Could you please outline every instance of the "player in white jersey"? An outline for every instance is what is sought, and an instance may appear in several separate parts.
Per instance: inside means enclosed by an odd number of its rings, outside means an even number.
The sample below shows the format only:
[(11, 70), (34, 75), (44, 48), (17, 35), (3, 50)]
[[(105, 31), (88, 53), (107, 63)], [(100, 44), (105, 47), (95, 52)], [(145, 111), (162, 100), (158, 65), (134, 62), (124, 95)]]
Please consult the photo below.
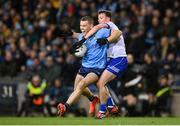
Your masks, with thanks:
[(125, 45), (123, 35), (122, 37), (122, 33), (118, 28), (112, 21), (111, 23), (111, 12), (106, 10), (102, 10), (98, 12), (98, 20), (99, 24), (94, 27), (85, 37), (86, 38), (90, 37), (92, 35), (99, 29), (105, 27), (109, 27), (111, 30), (111, 36), (106, 39), (102, 38), (103, 39), (98, 39), (97, 42), (101, 45), (109, 43), (109, 47), (107, 51), (108, 57), (108, 63), (106, 69), (105, 69), (97, 83), (97, 85), (99, 89), (100, 103), (101, 103), (99, 113), (98, 111), (97, 118), (101, 118), (99, 119), (106, 117), (108, 112), (112, 113), (116, 113), (118, 109), (117, 108), (114, 103), (107, 88), (106, 89), (106, 84), (111, 81), (117, 77), (120, 77), (126, 68), (127, 66), (127, 62)]

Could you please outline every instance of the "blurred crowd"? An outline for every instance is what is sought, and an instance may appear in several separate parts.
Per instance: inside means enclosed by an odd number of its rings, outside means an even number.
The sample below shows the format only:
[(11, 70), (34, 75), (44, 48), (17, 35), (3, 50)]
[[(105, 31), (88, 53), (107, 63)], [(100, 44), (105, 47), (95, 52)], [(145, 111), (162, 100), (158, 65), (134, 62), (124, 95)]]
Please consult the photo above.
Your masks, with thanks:
[[(116, 84), (110, 87), (113, 89), (121, 106), (125, 106), (121, 110), (127, 109), (130, 115), (145, 115), (152, 114), (152, 109), (156, 116), (162, 108), (169, 112), (169, 106), (171, 94), (170, 87), (179, 83), (174, 81), (174, 78), (180, 74), (180, 4), (179, 0), (169, 1), (171, 0), (119, 0), (115, 1), (111, 0), (30, 0), (0, 0), (0, 77), (19, 77), (31, 81), (32, 76), (39, 75), (42, 80), (46, 80), (47, 87), (52, 88), (54, 84), (55, 80), (61, 80), (63, 87), (73, 87), (73, 82), (78, 69), (80, 65), (80, 59), (78, 59), (69, 53), (69, 50), (73, 42), (78, 41), (70, 37), (65, 38), (58, 36), (57, 28), (65, 31), (69, 29), (79, 32), (79, 21), (82, 16), (91, 15), (94, 19), (97, 25), (97, 11), (101, 9), (106, 9), (112, 11), (112, 20), (119, 28), (123, 33), (125, 40), (128, 57), (128, 61), (129, 65), (126, 72), (123, 77), (112, 82)], [(142, 106), (148, 107), (148, 109), (143, 108)], [(138, 107), (137, 103), (141, 103)]]

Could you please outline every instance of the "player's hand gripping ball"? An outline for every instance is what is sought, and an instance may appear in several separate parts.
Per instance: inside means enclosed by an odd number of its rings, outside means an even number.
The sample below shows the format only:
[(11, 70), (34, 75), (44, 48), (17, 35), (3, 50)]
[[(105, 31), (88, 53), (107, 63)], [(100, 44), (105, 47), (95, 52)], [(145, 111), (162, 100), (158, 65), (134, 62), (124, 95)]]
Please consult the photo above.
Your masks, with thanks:
[(87, 48), (83, 43), (83, 45), (76, 49), (74, 55), (75, 53), (75, 56), (79, 57), (83, 57), (85, 54), (87, 50)]

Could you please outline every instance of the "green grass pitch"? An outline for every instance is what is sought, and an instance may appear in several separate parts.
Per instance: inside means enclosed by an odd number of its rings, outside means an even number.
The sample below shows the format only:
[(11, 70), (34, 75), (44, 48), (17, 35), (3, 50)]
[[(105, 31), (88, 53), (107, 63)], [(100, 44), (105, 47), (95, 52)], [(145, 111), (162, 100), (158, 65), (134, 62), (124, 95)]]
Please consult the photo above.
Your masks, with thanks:
[(82, 118), (74, 117), (57, 117), (53, 118), (47, 117), (23, 117), (19, 118), (13, 117), (0, 117), (0, 125), (180, 125), (180, 117), (166, 117), (162, 118), (148, 117), (136, 117), (138, 118), (132, 117), (118, 117), (101, 119), (101, 120), (88, 117), (80, 117)]

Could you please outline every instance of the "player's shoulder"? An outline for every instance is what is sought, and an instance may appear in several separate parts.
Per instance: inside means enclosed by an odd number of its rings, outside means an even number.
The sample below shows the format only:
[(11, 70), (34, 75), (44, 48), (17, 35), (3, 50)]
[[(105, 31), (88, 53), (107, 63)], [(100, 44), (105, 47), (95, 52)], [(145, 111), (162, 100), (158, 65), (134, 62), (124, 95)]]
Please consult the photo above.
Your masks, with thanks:
[(108, 33), (109, 33), (109, 29), (105, 28), (102, 28), (98, 30), (95, 35), (101, 37), (99, 36), (103, 36)]
[(105, 32), (106, 32), (110, 29), (106, 28), (102, 28), (98, 30), (97, 33), (100, 32), (98, 33)]
[(112, 22), (111, 21), (107, 23), (111, 29), (118, 29), (119, 30), (118, 26)]
[(114, 25), (116, 24), (111, 21), (110, 21), (106, 24), (110, 25)]

